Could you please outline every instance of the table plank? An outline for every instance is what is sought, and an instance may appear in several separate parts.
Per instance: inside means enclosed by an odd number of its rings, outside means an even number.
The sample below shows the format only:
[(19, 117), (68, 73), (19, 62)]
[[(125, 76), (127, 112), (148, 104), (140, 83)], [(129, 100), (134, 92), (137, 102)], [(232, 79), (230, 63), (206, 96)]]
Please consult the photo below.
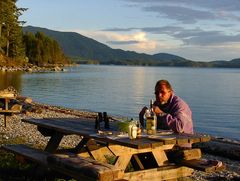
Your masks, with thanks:
[(12, 145), (3, 145), (1, 148), (14, 153), (15, 154), (23, 156), (29, 160), (36, 162), (43, 165), (45, 168), (47, 165), (47, 156), (48, 156), (51, 154), (42, 150), (33, 148), (26, 145), (20, 144), (14, 144)]
[(168, 180), (175, 179), (181, 177), (189, 176), (192, 174), (193, 170), (193, 169), (187, 167), (181, 166), (182, 167), (172, 166), (165, 166), (157, 168), (143, 170), (139, 171), (125, 173), (124, 178), (124, 179), (133, 181), (144, 180), (158, 181), (163, 180)]
[[(106, 136), (102, 135), (98, 135), (96, 134), (97, 130), (93, 129), (95, 124), (94, 120), (87, 120), (75, 118), (47, 118), (43, 119), (24, 119), (21, 121), (25, 122), (38, 125), (38, 126), (57, 131), (67, 135), (70, 134), (75, 134), (83, 136), (87, 138), (93, 138), (97, 140), (104, 141), (108, 143), (112, 143), (119, 144), (130, 147), (140, 149), (154, 147), (162, 145), (162, 143), (158, 141), (158, 142), (145, 138), (130, 140), (127, 136), (127, 138), (112, 139)], [(114, 125), (115, 124), (111, 123), (110, 127), (114, 129)]]
[(81, 135), (87, 137), (89, 137), (90, 134), (92, 134), (96, 133), (96, 130), (94, 128), (94, 122), (89, 120), (73, 118), (46, 118), (42, 119), (22, 119), (23, 122), (27, 122), (28, 123), (33, 124), (50, 129), (63, 133), (67, 135), (70, 134), (74, 134)]
[(84, 158), (78, 155), (49, 155), (47, 159), (51, 169), (53, 169), (59, 172), (64, 173), (67, 175), (69, 175), (78, 180), (97, 180), (101, 181), (110, 180), (117, 180), (119, 177), (119, 175), (123, 175), (122, 171), (118, 168), (115, 166), (108, 164), (99, 162), (90, 158)]

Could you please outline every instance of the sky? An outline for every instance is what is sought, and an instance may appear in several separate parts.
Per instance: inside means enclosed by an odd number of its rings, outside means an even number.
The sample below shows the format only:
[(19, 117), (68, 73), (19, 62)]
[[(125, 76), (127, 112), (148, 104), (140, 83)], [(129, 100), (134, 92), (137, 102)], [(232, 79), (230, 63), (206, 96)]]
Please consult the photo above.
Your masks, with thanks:
[(153, 54), (160, 53), (168, 53), (180, 56), (195, 61), (231, 60), (235, 58), (240, 58), (240, 0), (41, 0), (37, 1), (31, 0), (18, 0), (16, 5), (20, 8), (28, 8), (19, 19), (27, 22), (24, 26), (30, 25), (58, 31), (71, 32), (75, 32), (98, 41), (112, 48), (134, 51), (141, 53)]

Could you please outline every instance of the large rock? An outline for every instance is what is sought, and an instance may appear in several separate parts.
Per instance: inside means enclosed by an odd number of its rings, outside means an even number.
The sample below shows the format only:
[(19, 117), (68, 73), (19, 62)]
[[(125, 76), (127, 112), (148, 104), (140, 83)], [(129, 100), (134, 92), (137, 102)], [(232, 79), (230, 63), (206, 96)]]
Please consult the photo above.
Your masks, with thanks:
[(28, 97), (18, 96), (16, 99), (21, 102), (25, 103), (26, 104), (31, 104), (33, 102), (32, 98)]
[(11, 111), (12, 110), (21, 112), (22, 108), (22, 106), (23, 105), (15, 104), (11, 107)]

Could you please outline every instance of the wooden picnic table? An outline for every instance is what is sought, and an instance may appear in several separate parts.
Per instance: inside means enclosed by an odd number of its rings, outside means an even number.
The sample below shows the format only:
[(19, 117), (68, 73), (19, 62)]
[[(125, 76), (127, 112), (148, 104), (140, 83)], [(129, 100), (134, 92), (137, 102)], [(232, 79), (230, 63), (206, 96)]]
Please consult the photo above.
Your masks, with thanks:
[(0, 114), (3, 114), (4, 116), (4, 127), (6, 127), (7, 123), (7, 116), (11, 116), (14, 113), (19, 113), (19, 111), (17, 110), (10, 110), (9, 108), (9, 104), (10, 100), (14, 100), (16, 97), (14, 95), (10, 94), (6, 94), (5, 96), (3, 95), (0, 96), (0, 101), (2, 101), (4, 105), (3, 106), (0, 110)]
[[(166, 152), (173, 149), (175, 146), (190, 143), (205, 142), (210, 140), (210, 136), (195, 134), (191, 135), (187, 134), (173, 134), (165, 136), (159, 135), (150, 136), (144, 135), (135, 139), (129, 139), (127, 135), (118, 135), (117, 124), (116, 122), (110, 122), (110, 130), (103, 130), (100, 135), (95, 128), (95, 124), (94, 120), (87, 120), (75, 118), (54, 118), (34, 119), (30, 118), (21, 120), (27, 123), (33, 124), (38, 126), (38, 130), (45, 136), (50, 136), (50, 138), (45, 149), (45, 152), (52, 153), (48, 161), (49, 167), (56, 170), (64, 170), (64, 169), (58, 167), (63, 165), (63, 161), (66, 159), (66, 164), (68, 164), (63, 172), (67, 173), (76, 178), (78, 178), (78, 172), (74, 172), (68, 168), (70, 162), (72, 165), (71, 169), (75, 169), (77, 164), (81, 164), (69, 156), (57, 156), (58, 152), (64, 153), (63, 150), (59, 149), (59, 145), (64, 135), (79, 135), (79, 144), (75, 147), (69, 150), (73, 153), (87, 159), (90, 158), (104, 164), (109, 164), (109, 158), (116, 158), (112, 164), (117, 171), (112, 180), (118, 180), (122, 179), (127, 180), (148, 180), (163, 180), (174, 179), (181, 177), (192, 175), (193, 169), (182, 165), (176, 165), (170, 162)], [(128, 171), (127, 167), (131, 164), (135, 171)]]

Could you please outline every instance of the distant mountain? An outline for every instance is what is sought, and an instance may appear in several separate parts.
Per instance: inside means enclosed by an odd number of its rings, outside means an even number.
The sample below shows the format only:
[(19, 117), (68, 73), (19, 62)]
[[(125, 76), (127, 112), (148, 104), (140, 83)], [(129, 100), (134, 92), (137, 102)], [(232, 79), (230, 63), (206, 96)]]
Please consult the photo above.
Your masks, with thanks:
[(180, 61), (186, 61), (186, 59), (179, 56), (174, 55), (166, 53), (160, 53), (152, 55), (154, 58), (154, 59), (158, 60), (159, 58), (159, 60), (163, 59), (167, 61), (173, 61), (171, 60)]
[(217, 67), (228, 68), (240, 68), (240, 58), (236, 59), (234, 59), (230, 61), (222, 61), (224, 60), (218, 61), (212, 61), (208, 63), (213, 67)]
[(119, 49), (113, 49), (106, 45), (95, 40), (74, 32), (62, 32), (51, 30), (44, 28), (29, 26), (25, 26), (27, 27), (23, 27), (23, 32), (31, 32), (35, 34), (37, 32), (43, 32), (48, 36), (54, 39), (59, 43), (65, 54), (70, 57), (75, 58), (78, 60), (93, 61), (96, 63), (105, 64), (132, 65), (138, 65), (161, 66), (176, 66), (199, 67), (240, 67), (239, 58), (231, 61), (224, 61), (202, 62), (198, 62), (186, 59), (182, 57), (171, 54), (165, 53), (160, 53), (152, 55), (147, 54), (143, 53), (138, 53), (134, 51), (126, 51)]
[(23, 27), (23, 31), (26, 32), (30, 32), (35, 33), (39, 31), (44, 33), (48, 36), (53, 38), (58, 41), (64, 52), (67, 56), (73, 57), (77, 57), (83, 59), (87, 59), (96, 60), (100, 62), (101, 63), (111, 63), (109, 62), (115, 63), (113, 62), (118, 63), (131, 60), (152, 60), (152, 56), (150, 55), (137, 53), (132, 51), (124, 51), (120, 49), (113, 49), (104, 44), (90, 38), (84, 36), (80, 34), (72, 32), (62, 32), (50, 30), (45, 28), (41, 28), (37, 27), (27, 26), (28, 27)]
[(29, 26), (23, 28), (23, 32), (31, 32), (35, 34), (37, 32), (42, 32), (58, 41), (64, 52), (68, 56), (73, 57), (77, 57), (83, 59), (87, 59), (96, 60), (101, 63), (128, 64), (155, 65), (157, 60), (158, 65), (160, 61), (167, 62), (170, 60), (185, 60), (184, 58), (177, 56), (169, 54), (163, 53), (156, 54), (154, 55), (150, 55), (142, 53), (138, 53), (133, 51), (126, 51), (119, 49), (113, 49), (108, 46), (97, 41), (93, 39), (89, 38), (77, 33), (71, 32), (63, 32), (55, 31), (44, 28)]

